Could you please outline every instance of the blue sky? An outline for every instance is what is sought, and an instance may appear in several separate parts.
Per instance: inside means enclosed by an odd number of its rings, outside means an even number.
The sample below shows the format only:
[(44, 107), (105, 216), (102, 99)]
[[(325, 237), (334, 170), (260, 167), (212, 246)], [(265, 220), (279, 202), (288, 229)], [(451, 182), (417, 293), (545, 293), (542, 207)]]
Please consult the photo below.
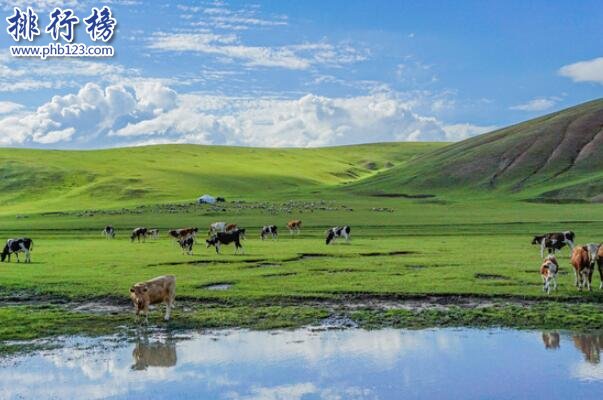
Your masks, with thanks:
[[(49, 22), (48, 13), (56, 6), (73, 8), (80, 18), (88, 16), (91, 7), (100, 7), (106, 4), (75, 0), (0, 1), (4, 27), (0, 39), (0, 146), (59, 148), (91, 148), (162, 143), (191, 143), (254, 146), (318, 146), (383, 141), (455, 141), (600, 97), (603, 82), (602, 35), (603, 8), (599, 2), (491, 1), (436, 2), (348, 1), (171, 1), (112, 0), (109, 4), (119, 24), (112, 43), (117, 54), (112, 59), (93, 58), (40, 60), (12, 58), (8, 50), (14, 43), (6, 31), (5, 18), (12, 14), (12, 6), (31, 7), (39, 13), (42, 28)], [(76, 41), (91, 44), (81, 25), (77, 28)], [(33, 44), (49, 43), (49, 34), (43, 35)]]

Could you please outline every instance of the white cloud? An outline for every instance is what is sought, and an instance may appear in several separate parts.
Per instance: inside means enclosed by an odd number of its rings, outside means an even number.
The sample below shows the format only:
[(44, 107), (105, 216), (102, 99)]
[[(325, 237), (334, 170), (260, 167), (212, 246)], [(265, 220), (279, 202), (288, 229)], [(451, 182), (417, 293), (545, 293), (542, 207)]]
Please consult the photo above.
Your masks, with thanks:
[(449, 125), (432, 116), (423, 114), (420, 110), (434, 110), (426, 93), (399, 93), (383, 87), (373, 89), (368, 93), (350, 97), (330, 97), (308, 94), (294, 98), (260, 97), (239, 97), (193, 93), (180, 94), (158, 79), (122, 79), (103, 86), (90, 82), (74, 93), (54, 97), (34, 110), (26, 110), (11, 103), (3, 106), (12, 112), (0, 117), (0, 144), (22, 146), (39, 144), (63, 147), (89, 147), (170, 143), (220, 144), (263, 147), (311, 147), (372, 142), (401, 141), (443, 141), (458, 140), (488, 131), (495, 127), (458, 124)]
[(241, 60), (247, 67), (276, 67), (295, 70), (304, 70), (309, 68), (313, 65), (339, 66), (365, 60), (367, 56), (366, 51), (360, 51), (347, 44), (335, 45), (327, 43), (306, 43), (276, 47), (260, 46), (248, 46), (241, 43), (240, 38), (233, 34), (220, 34), (204, 32), (194, 33), (157, 33), (150, 39), (148, 47), (154, 50), (184, 52), (191, 52), (215, 55), (226, 61)]
[(525, 103), (509, 107), (511, 110), (515, 110), (531, 112), (543, 111), (547, 110), (551, 108), (556, 104), (559, 99), (556, 97), (552, 97), (548, 98), (536, 98), (529, 101)]
[(224, 5), (215, 4), (208, 7), (184, 5), (178, 5), (177, 8), (182, 11), (181, 18), (188, 20), (194, 19), (199, 21), (190, 24), (194, 26), (206, 26), (214, 29), (233, 30), (238, 31), (261, 27), (271, 27), (288, 25), (288, 21), (286, 16), (271, 16), (268, 18), (259, 17), (257, 8), (251, 7), (247, 7), (239, 9), (232, 9)]
[(416, 115), (407, 102), (400, 100), (394, 93), (386, 92), (348, 98), (331, 98), (309, 94), (296, 99), (260, 98), (239, 98), (203, 95), (180, 95), (178, 106), (168, 111), (113, 131), (109, 135), (127, 138), (142, 138), (147, 144), (149, 137), (171, 137), (175, 140), (195, 143), (241, 145), (267, 147), (308, 147), (354, 143), (387, 141), (446, 140), (446, 134), (440, 122), (433, 118)]
[(453, 124), (445, 125), (442, 127), (446, 134), (446, 141), (457, 141), (466, 139), (470, 137), (493, 131), (499, 128), (493, 125), (489, 126), (483, 126), (475, 125), (467, 123), (461, 123), (457, 124)]
[(567, 65), (564, 66), (559, 69), (559, 74), (563, 76), (571, 79), (575, 82), (595, 82), (603, 85), (603, 57), (599, 57), (591, 60), (582, 61)]
[(15, 59), (5, 54), (0, 54), (0, 92), (14, 92), (33, 91), (43, 89), (58, 89), (81, 86), (73, 79), (97, 78), (102, 82), (112, 82), (121, 80), (125, 78), (134, 79), (139, 75), (139, 71), (135, 69), (129, 69), (115, 63), (95, 61), (85, 61), (73, 59), (51, 59), (47, 60), (27, 59)]
[(62, 141), (67, 141), (71, 139), (75, 132), (75, 129), (72, 127), (61, 130), (52, 131), (45, 133), (38, 133), (34, 134), (33, 140), (38, 143), (45, 144), (51, 144), (56, 143)]
[(15, 103), (16, 102), (6, 101), (0, 101), (0, 114), (7, 114), (16, 112), (23, 109), (25, 107), (21, 104)]

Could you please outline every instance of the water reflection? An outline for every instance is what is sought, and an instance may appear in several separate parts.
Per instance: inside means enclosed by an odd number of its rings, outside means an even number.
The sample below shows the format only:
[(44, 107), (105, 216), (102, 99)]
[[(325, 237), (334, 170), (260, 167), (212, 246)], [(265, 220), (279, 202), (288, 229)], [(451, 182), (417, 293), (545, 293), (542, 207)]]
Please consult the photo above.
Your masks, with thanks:
[(557, 332), (542, 332), (542, 339), (546, 349), (558, 349), (560, 345), (560, 334)]
[[(603, 346), (603, 333), (579, 333), (571, 335), (572, 340), (575, 347), (577, 349), (583, 354), (585, 361), (591, 364), (600, 364), (600, 353)], [(550, 349), (555, 350), (560, 348), (560, 336), (559, 332), (554, 332), (544, 331), (542, 334), (542, 340), (546, 349)]]
[(139, 371), (141, 370), (145, 370), (149, 367), (171, 367), (176, 366), (177, 362), (176, 344), (171, 335), (164, 339), (155, 340), (151, 341), (146, 335), (137, 339), (132, 353), (133, 363), (131, 369)]
[(603, 334), (577, 334), (573, 336), (573, 341), (576, 348), (580, 350), (584, 355), (586, 361), (592, 364), (600, 364), (600, 353), (603, 346)]
[[(292, 331), (255, 332), (242, 330), (216, 331), (178, 339), (154, 334), (139, 337), (133, 342), (115, 344), (115, 338), (88, 339), (75, 337), (63, 348), (0, 360), (0, 399), (26, 398), (93, 399), (165, 398), (252, 399), (391, 399), (436, 398), (440, 399), (545, 398), (549, 399), (592, 398), (603, 392), (603, 367), (598, 363), (603, 333), (595, 335), (504, 330), (442, 329), (410, 331), (388, 329), (373, 331), (354, 329), (339, 331), (317, 331), (303, 329)], [(533, 379), (546, 371), (547, 379)]]

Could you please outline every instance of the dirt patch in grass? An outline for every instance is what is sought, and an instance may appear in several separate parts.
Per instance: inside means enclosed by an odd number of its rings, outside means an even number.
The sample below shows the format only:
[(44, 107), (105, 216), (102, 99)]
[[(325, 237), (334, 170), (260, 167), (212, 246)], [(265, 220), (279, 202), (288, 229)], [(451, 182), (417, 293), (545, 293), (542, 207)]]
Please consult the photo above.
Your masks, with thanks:
[(400, 256), (413, 254), (417, 254), (417, 252), (411, 251), (391, 251), (389, 252), (377, 252), (359, 253), (360, 256), (367, 257), (390, 256)]
[(215, 282), (213, 283), (206, 284), (199, 286), (198, 287), (198, 288), (206, 290), (217, 291), (222, 291), (229, 290), (234, 284), (234, 282)]
[(247, 263), (251, 264), (265, 262), (268, 260), (264, 258), (259, 259), (244, 259), (240, 260), (224, 259), (201, 259), (186, 261), (179, 261), (159, 263), (151, 264), (147, 264), (147, 267), (167, 266), (188, 265), (195, 265), (218, 264), (228, 264)]
[(296, 272), (282, 272), (284, 273), (265, 274), (261, 276), (264, 278), (275, 278), (282, 277), (293, 276), (299, 274)]
[(340, 269), (330, 268), (315, 268), (313, 269), (309, 269), (309, 271), (316, 272), (323, 272), (331, 274), (344, 273), (365, 272), (376, 272), (376, 270), (367, 270), (363, 269), (345, 268)]
[(243, 267), (246, 268), (268, 268), (279, 267), (283, 265), (281, 263), (265, 262), (259, 262), (261, 263), (254, 264), (247, 266)]
[(497, 274), (483, 273), (476, 273), (473, 277), (477, 279), (492, 280), (510, 280), (510, 278), (502, 275)]

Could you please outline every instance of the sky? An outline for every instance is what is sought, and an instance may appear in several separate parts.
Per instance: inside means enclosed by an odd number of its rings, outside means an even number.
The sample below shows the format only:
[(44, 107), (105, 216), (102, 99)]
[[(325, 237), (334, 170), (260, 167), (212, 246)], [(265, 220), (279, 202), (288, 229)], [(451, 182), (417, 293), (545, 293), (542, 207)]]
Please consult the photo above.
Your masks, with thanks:
[[(0, 146), (69, 149), (83, 149), (170, 143), (186, 143), (270, 147), (311, 147), (389, 141), (458, 141), (603, 96), (603, 8), (600, 1), (354, 1), (159, 1), (113, 0), (103, 3), (85, 0), (0, 0), (3, 28), (0, 34)], [(9, 46), (53, 43), (51, 36), (43, 33), (33, 43), (15, 42), (6, 31), (13, 7), (32, 8), (38, 13), (42, 32), (54, 7), (72, 8), (80, 20), (89, 15), (92, 7), (110, 6), (118, 25), (111, 42), (116, 54), (109, 58), (13, 58)], [(100, 45), (89, 40), (83, 24), (76, 26), (75, 42)]]

